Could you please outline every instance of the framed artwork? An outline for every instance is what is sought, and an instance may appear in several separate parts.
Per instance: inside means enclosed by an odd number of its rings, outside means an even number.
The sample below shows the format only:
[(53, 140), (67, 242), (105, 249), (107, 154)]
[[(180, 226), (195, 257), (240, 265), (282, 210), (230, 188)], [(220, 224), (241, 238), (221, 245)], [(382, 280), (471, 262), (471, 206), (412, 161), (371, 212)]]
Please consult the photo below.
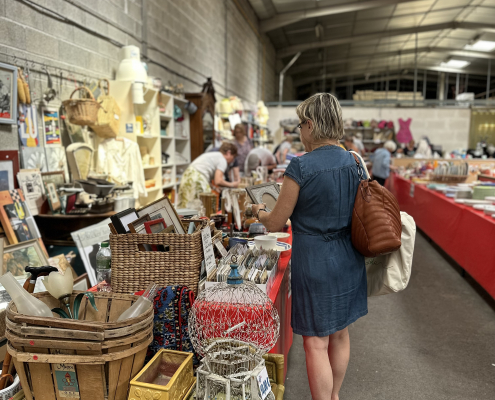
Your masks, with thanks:
[(33, 171), (25, 171), (21, 170), (17, 175), (18, 182), (22, 190), (28, 206), (30, 210), (32, 215), (37, 215), (41, 212), (41, 208), (43, 204), (44, 200), (43, 196), (45, 193), (44, 185), (42, 179), (41, 174), (39, 170)]
[(143, 216), (132, 222), (128, 224), (128, 227), (131, 233), (145, 234), (147, 233), (145, 227), (144, 223), (148, 221), (151, 221), (149, 214), (147, 214)]
[(260, 204), (265, 203), (267, 211), (273, 210), (277, 201), (280, 190), (280, 186), (274, 182), (246, 187), (246, 190), (254, 205), (255, 204)]
[(140, 218), (136, 212), (135, 208), (129, 208), (114, 215), (110, 218), (114, 227), (118, 234), (125, 234), (130, 232), (128, 225), (132, 222)]
[(64, 147), (60, 146), (56, 146), (52, 147), (45, 147), (45, 151), (47, 163), (47, 167), (49, 172), (60, 171), (64, 171), (64, 178), (70, 179), (69, 178), (68, 168), (67, 164), (66, 151)]
[(42, 172), (41, 175), (42, 180), (44, 184), (50, 183), (54, 183), (57, 188), (65, 184), (65, 175), (63, 171), (55, 171), (53, 172)]
[(50, 208), (53, 213), (55, 213), (61, 209), (61, 202), (59, 196), (58, 196), (56, 187), (54, 183), (46, 183), (45, 186), (45, 191), (46, 191), (49, 204)]
[(19, 156), (18, 151), (12, 150), (0, 150), (0, 191), (11, 190), (19, 187), (16, 180), (16, 176), (19, 171)]
[(76, 278), (74, 281), (73, 290), (87, 291), (91, 286), (88, 274), (84, 273)]
[(29, 147), (37, 147), (40, 145), (38, 136), (37, 115), (36, 105), (32, 105), (20, 104), (19, 106), (18, 123), (18, 131), (22, 146)]
[(175, 227), (175, 231), (180, 234), (187, 234), (178, 215), (175, 209), (166, 195), (164, 197), (141, 208), (137, 212), (139, 217), (149, 214), (151, 220), (163, 218), (167, 228), (172, 225)]
[(0, 124), (6, 124), (15, 125), (17, 122), (17, 101), (18, 97), (17, 90), (17, 67), (8, 64), (0, 63)]
[(62, 107), (60, 111), (62, 116), (63, 122), (68, 133), (71, 143), (86, 143), (88, 135), (87, 128), (79, 125), (71, 124), (64, 108)]
[(21, 157), (22, 165), (24, 169), (38, 169), (42, 172), (48, 172), (48, 169), (46, 159), (45, 149), (42, 147), (26, 147), (24, 145), (21, 149)]
[(31, 240), (18, 244), (4, 247), (3, 256), (2, 275), (10, 271), (14, 277), (25, 278), (28, 276), (24, 270), (25, 266), (38, 267), (48, 265), (48, 261), (44, 252), (38, 240)]
[(27, 240), (32, 239), (30, 235), (28, 226), (25, 219), (26, 213), (22, 204), (25, 200), (23, 195), (22, 190), (13, 190), (9, 191), (0, 191), (0, 221), (10, 244), (16, 244), (20, 241), (18, 237), (24, 238), (28, 235)]
[(43, 125), (44, 140), (45, 146), (49, 146), (54, 145), (61, 146), (61, 134), (60, 127), (59, 110), (55, 108), (42, 107), (42, 111)]
[(155, 233), (159, 233), (164, 230), (167, 226), (165, 223), (163, 218), (159, 218), (161, 219), (157, 219), (149, 221), (144, 222), (146, 233), (150, 234)]

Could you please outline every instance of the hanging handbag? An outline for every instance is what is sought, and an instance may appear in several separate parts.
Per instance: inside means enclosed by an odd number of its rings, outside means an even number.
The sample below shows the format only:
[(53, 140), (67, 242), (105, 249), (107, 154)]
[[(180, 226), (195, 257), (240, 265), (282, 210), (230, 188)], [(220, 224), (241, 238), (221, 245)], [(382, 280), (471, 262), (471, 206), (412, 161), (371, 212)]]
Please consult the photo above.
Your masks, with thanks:
[[(356, 163), (361, 180), (356, 194), (352, 218), (351, 233), (352, 243), (357, 250), (363, 255), (367, 257), (374, 257), (381, 255), (390, 253), (399, 249), (401, 245), (401, 226), (400, 209), (397, 201), (391, 193), (377, 182), (370, 179), (369, 174), (364, 163), (359, 155), (355, 152), (351, 151)], [(365, 171), (367, 176), (363, 177)]]
[[(96, 124), (90, 126), (93, 131), (99, 136), (103, 138), (115, 138), (118, 134), (120, 126), (120, 117), (121, 111), (115, 99), (110, 94), (110, 82), (106, 79), (98, 81), (98, 86), (102, 93), (98, 98), (98, 102), (101, 106), (98, 112)], [(107, 90), (106, 94), (101, 84), (103, 80), (107, 82)]]
[(371, 258), (366, 258), (365, 262), (366, 266), (368, 297), (395, 293), (404, 290), (408, 285), (411, 273), (416, 232), (416, 225), (414, 219), (405, 212), (400, 212), (402, 229), (401, 240), (401, 248), (391, 253)]

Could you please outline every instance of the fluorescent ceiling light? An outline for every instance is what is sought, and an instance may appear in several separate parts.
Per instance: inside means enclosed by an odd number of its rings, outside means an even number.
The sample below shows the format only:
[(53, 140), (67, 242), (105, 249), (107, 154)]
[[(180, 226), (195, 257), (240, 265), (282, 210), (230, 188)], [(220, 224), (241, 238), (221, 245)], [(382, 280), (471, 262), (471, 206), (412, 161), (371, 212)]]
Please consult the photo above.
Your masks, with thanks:
[(470, 62), (462, 60), (453, 60), (453, 59), (447, 62), (443, 62), (439, 65), (442, 67), (451, 68), (463, 68), (470, 64)]
[(473, 44), (464, 46), (464, 49), (470, 50), (481, 51), (490, 52), (494, 50), (495, 50), (495, 41), (491, 41), (479, 40)]

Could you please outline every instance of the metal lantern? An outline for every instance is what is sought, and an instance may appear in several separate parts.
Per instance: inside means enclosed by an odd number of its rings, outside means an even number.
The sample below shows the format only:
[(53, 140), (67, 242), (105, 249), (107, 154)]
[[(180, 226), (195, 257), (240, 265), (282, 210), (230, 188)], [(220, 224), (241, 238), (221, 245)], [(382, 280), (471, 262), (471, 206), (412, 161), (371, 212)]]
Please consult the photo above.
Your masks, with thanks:
[[(280, 324), (277, 310), (267, 295), (252, 282), (244, 281), (237, 271), (237, 260), (235, 255), (232, 260), (231, 271), (226, 283), (220, 283), (201, 292), (194, 303), (190, 313), (188, 323), (190, 335), (194, 348), (203, 358), (197, 372), (197, 384), (196, 399), (249, 400), (260, 400), (257, 377), (265, 366), (262, 356), (274, 347), (279, 336)], [(273, 393), (269, 392), (267, 399), (274, 399)]]

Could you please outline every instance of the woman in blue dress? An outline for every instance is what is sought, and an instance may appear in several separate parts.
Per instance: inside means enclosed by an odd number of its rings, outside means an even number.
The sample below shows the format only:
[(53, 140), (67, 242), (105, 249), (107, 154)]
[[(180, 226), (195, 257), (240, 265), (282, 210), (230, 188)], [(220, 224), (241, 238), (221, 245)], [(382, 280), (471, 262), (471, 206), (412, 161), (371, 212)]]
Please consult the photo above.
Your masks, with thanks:
[(353, 246), (351, 240), (351, 224), (354, 201), (360, 180), (356, 164), (352, 155), (338, 145), (344, 134), (341, 106), (332, 94), (315, 94), (297, 107), (301, 140), (308, 154), (293, 159), (287, 168), (278, 201), (272, 212), (264, 211), (264, 205), (253, 205), (253, 212), (271, 232), (280, 231), (289, 217), (292, 223), (293, 239), (291, 287), (292, 291), (292, 326), (295, 333), (303, 336), (308, 378), (313, 400), (337, 400), (349, 360), (350, 344), (347, 326), (367, 314), (367, 284), (364, 258)]

